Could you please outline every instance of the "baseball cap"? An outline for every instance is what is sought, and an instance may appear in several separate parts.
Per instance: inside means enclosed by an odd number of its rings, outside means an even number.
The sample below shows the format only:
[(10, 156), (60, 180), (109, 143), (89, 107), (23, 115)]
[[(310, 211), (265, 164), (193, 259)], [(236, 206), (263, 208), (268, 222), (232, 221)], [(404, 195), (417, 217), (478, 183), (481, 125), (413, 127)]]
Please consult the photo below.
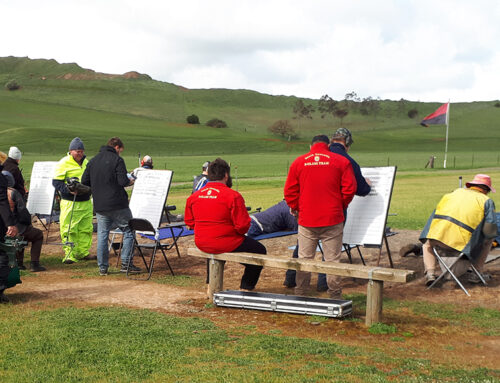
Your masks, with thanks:
[(353, 141), (351, 132), (346, 128), (340, 128), (336, 130), (336, 132), (332, 135), (332, 139), (341, 139), (341, 138), (345, 140), (346, 146), (351, 146), (354, 141)]

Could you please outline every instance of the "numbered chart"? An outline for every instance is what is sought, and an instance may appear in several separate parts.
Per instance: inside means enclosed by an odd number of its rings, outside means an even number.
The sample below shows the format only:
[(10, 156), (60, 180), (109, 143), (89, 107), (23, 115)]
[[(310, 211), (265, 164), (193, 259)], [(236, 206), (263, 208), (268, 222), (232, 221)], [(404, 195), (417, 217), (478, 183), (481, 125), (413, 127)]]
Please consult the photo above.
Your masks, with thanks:
[(41, 162), (34, 162), (30, 180), (30, 185), (27, 204), (27, 208), (31, 214), (47, 215), (51, 215), (55, 190), (52, 184), (57, 163), (56, 161), (43, 161)]
[(135, 182), (130, 201), (130, 207), (133, 217), (147, 220), (156, 228), (160, 227), (161, 218), (163, 210), (169, 190), (173, 174), (173, 171), (167, 170), (143, 170), (138, 173), (137, 178)]
[(392, 192), (396, 171), (396, 167), (369, 167), (361, 169), (363, 176), (371, 181), (371, 191), (368, 196), (363, 197), (355, 196), (353, 200), (348, 207), (346, 224), (345, 224), (343, 236), (343, 243), (353, 245), (376, 246), (381, 246), (383, 239)]

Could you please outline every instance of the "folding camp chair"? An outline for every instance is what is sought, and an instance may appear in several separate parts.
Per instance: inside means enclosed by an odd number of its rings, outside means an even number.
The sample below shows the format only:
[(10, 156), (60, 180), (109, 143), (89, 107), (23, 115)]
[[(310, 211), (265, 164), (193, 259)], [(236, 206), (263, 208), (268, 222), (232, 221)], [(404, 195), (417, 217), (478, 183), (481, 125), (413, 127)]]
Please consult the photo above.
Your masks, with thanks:
[(470, 261), (465, 253), (456, 251), (455, 250), (456, 254), (452, 254), (451, 257), (455, 258), (449, 266), (444, 260), (442, 255), (440, 255), (438, 249), (442, 249), (446, 255), (446, 250), (439, 246), (439, 242), (431, 240), (430, 244), (434, 255), (438, 261), (442, 268), (446, 270), (427, 288), (429, 289), (434, 286), (449, 273), (450, 275), (460, 287), (468, 297), (470, 295), (466, 289), (457, 277), (452, 270), (455, 264), (456, 264), (461, 260), (465, 260), (469, 262), (472, 270), (479, 278), (484, 285), (488, 285), (481, 274)]
[[(130, 279), (145, 280), (149, 280), (152, 274), (155, 260), (156, 252), (160, 249), (168, 266), (173, 276), (174, 274), (164, 250), (169, 250), (172, 246), (172, 244), (162, 244), (154, 227), (148, 220), (144, 219), (133, 218), (129, 222), (129, 226), (134, 234), (134, 239), (133, 252), (137, 249), (143, 261), (148, 273), (147, 278), (132, 278)], [(136, 236), (137, 232), (154, 235), (153, 243), (149, 242), (143, 242), (139, 243)], [(151, 250), (151, 254), (149, 264), (148, 264), (143, 250)], [(127, 266), (126, 276), (130, 278), (129, 268), (130, 268), (132, 257), (130, 257)], [(146, 239), (152, 241), (147, 236)]]
[[(123, 233), (120, 228), (116, 227), (117, 228), (110, 230), (111, 238), (108, 239), (108, 254), (112, 249), (117, 259), (116, 266), (118, 267), (120, 263), (121, 257), (121, 250), (123, 246)], [(117, 235), (121, 236), (121, 238), (119, 242), (115, 241), (115, 239)]]

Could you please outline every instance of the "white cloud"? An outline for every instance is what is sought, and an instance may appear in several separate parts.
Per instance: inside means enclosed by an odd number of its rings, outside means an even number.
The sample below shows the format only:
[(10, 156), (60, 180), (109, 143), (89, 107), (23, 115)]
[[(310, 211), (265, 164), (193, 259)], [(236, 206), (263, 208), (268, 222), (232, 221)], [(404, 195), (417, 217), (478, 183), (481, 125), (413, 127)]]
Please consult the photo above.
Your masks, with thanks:
[(102, 72), (121, 73), (135, 69), (156, 79), (194, 88), (218, 87), (250, 89), (272, 94), (281, 94), (317, 98), (326, 93), (336, 99), (353, 90), (363, 97), (400, 98), (427, 101), (465, 101), (497, 99), (500, 82), (499, 66), (500, 4), (496, 0), (458, 1), (405, 0), (355, 1), (241, 0), (237, 2), (226, 0), (186, 0), (182, 2), (146, 0), (139, 2), (130, 0), (80, 1), (75, 0), (17, 1), (0, 0), (0, 13), (4, 16), (0, 25), (1, 41), (0, 56), (28, 56), (32, 58), (53, 58), (61, 62), (75, 62), (84, 67)]

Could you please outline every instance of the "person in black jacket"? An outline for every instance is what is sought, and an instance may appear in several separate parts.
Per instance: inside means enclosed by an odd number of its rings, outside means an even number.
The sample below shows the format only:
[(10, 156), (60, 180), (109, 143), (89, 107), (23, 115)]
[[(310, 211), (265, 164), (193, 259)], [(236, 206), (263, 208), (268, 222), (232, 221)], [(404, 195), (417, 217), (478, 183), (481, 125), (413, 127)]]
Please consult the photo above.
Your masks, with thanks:
[(10, 147), (8, 157), (3, 165), (5, 170), (10, 172), (14, 178), (15, 183), (14, 187), (21, 195), (26, 202), (27, 194), (25, 186), (25, 181), (23, 177), (22, 173), (19, 167), (19, 164), (22, 157), (21, 151), (16, 147)]
[[(82, 177), (82, 184), (86, 185), (91, 187), (95, 211), (97, 218), (97, 259), (100, 275), (107, 275), (109, 266), (109, 256), (108, 243), (109, 233), (112, 228), (118, 226), (123, 233), (123, 246), (121, 250), (122, 271), (126, 273), (129, 257), (133, 257), (132, 251), (133, 245), (133, 234), (128, 225), (129, 220), (133, 217), (129, 208), (128, 195), (124, 188), (134, 183), (133, 178), (128, 176), (124, 160), (120, 156), (125, 147), (119, 137), (113, 137), (108, 142), (106, 146), (102, 146), (98, 154), (90, 160)], [(141, 272), (139, 268), (130, 263), (129, 272)]]
[[(14, 187), (15, 181), (13, 175), (9, 172), (3, 169), (2, 174), (6, 177), (8, 184), (8, 188), (7, 192), (10, 209), (14, 216), (19, 233), (26, 242), (31, 242), (31, 249), (30, 254), (31, 258), (30, 267), (30, 271), (35, 272), (46, 271), (45, 267), (40, 265), (40, 258), (43, 241), (43, 232), (39, 229), (33, 227), (31, 223), (31, 215), (27, 209), (23, 198), (19, 192)], [(21, 270), (26, 270), (24, 263), (24, 246), (22, 250), (18, 250), (16, 255), (18, 267)]]
[[(0, 242), (4, 242), (5, 235), (13, 237), (18, 234), (18, 230), (15, 224), (15, 219), (11, 212), (7, 195), (7, 180), (1, 172), (3, 169), (3, 165), (0, 165)], [(10, 271), (8, 256), (0, 247), (0, 303), (6, 303), (10, 300), (4, 295), (4, 291), (7, 287), (8, 276)]]
[(352, 157), (347, 154), (353, 142), (351, 133), (348, 129), (344, 128), (339, 128), (332, 136), (330, 145), (329, 150), (334, 153), (341, 155), (349, 160), (353, 169), (357, 184), (356, 195), (361, 197), (365, 196), (369, 194), (371, 190), (371, 181), (364, 178), (361, 172), (360, 167), (357, 163)]

